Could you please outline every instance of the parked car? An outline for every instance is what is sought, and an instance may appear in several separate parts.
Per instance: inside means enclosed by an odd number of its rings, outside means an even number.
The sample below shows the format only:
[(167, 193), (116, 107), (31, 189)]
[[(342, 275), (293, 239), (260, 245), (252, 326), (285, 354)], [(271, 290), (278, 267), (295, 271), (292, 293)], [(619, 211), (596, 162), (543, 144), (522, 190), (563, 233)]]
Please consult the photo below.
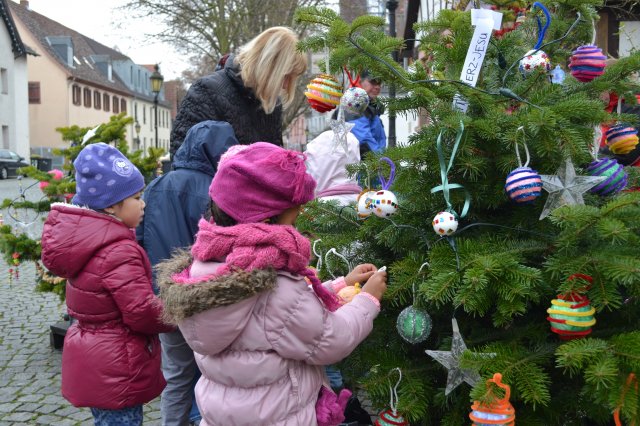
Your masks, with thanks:
[(17, 169), (29, 166), (25, 159), (14, 152), (6, 149), (0, 149), (0, 179), (6, 179), (11, 176), (17, 176)]

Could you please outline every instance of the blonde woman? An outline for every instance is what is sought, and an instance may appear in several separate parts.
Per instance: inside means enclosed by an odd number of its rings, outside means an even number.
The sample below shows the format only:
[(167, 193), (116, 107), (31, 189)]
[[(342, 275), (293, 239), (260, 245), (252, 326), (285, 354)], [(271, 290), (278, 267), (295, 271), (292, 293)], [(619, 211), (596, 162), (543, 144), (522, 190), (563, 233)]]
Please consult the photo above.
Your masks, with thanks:
[(172, 156), (182, 143), (189, 129), (197, 123), (207, 120), (224, 121), (230, 123), (240, 144), (246, 145), (258, 141), (263, 141), (282, 146), (282, 110), (293, 100), (297, 79), (306, 71), (307, 63), (305, 55), (295, 48), (299, 37), (288, 27), (272, 27), (263, 32), (241, 48), (239, 54), (229, 56), (223, 68), (211, 75), (198, 79), (190, 88), (179, 109), (171, 136), (171, 152)]

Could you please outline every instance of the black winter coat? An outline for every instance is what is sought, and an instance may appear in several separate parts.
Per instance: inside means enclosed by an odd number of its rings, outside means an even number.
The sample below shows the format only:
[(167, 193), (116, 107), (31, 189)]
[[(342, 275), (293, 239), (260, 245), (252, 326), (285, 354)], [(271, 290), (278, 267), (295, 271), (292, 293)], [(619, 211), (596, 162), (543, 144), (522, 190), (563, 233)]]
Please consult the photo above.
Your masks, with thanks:
[(171, 154), (172, 158), (184, 140), (189, 129), (197, 123), (207, 120), (225, 121), (231, 125), (240, 144), (244, 145), (259, 141), (269, 142), (282, 147), (282, 107), (279, 103), (271, 114), (266, 114), (262, 109), (260, 101), (255, 97), (252, 90), (245, 87), (241, 78), (239, 67), (234, 61), (234, 57), (230, 56), (226, 63), (225, 68), (205, 77), (198, 79), (190, 88), (179, 109), (171, 135)]

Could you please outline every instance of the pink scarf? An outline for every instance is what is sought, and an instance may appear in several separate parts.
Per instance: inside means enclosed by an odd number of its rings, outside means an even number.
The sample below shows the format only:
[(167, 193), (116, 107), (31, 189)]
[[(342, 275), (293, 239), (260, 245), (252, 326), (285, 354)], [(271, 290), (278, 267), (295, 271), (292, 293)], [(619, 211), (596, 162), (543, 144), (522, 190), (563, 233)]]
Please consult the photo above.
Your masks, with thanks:
[(222, 276), (239, 269), (249, 271), (271, 267), (275, 269), (301, 275), (308, 278), (316, 294), (322, 301), (328, 310), (333, 311), (341, 307), (337, 297), (323, 286), (313, 270), (308, 267), (311, 253), (311, 245), (308, 239), (301, 235), (293, 226), (258, 223), (240, 224), (229, 227), (220, 227), (201, 218), (199, 225), (199, 230), (194, 244), (191, 250), (193, 257), (200, 261), (222, 261), (226, 262), (216, 271), (216, 276)]

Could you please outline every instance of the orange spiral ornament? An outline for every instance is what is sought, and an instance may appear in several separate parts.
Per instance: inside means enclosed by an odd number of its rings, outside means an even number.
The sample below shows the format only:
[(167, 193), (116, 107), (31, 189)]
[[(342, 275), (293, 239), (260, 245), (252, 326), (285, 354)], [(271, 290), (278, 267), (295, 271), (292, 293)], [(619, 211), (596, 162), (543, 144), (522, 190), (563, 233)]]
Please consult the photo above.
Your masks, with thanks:
[[(476, 400), (471, 407), (472, 411), (469, 416), (472, 421), (472, 426), (489, 426), (494, 425), (515, 426), (515, 410), (509, 401), (510, 393), (510, 386), (502, 383), (502, 375), (496, 372), (492, 378), (487, 381), (489, 397), (492, 401), (488, 403), (484, 403)], [(498, 398), (493, 392), (494, 385), (503, 389), (505, 393), (504, 398)]]

